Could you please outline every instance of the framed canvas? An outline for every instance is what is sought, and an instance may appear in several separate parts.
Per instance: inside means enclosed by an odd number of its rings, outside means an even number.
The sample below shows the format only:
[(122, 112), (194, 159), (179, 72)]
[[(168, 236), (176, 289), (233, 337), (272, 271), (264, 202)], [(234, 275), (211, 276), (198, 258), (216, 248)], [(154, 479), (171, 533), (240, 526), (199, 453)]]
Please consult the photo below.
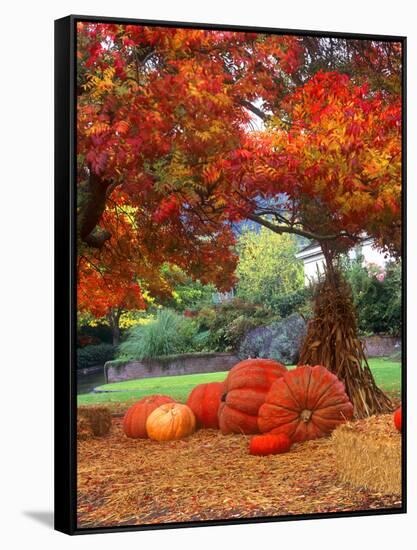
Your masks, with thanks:
[(82, 16), (71, 16), (55, 21), (55, 261), (56, 275), (55, 298), (55, 528), (69, 534), (400, 513), (406, 512), (405, 201), (406, 38), (400, 37)]

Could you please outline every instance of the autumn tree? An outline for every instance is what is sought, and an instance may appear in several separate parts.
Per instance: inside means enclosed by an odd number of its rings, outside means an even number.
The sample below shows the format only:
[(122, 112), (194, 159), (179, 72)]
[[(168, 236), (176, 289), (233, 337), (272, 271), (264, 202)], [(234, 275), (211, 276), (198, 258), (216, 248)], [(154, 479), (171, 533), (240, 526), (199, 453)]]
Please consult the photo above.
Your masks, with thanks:
[[(172, 293), (172, 280), (164, 267), (167, 263), (176, 266), (205, 284), (212, 282), (218, 289), (225, 290), (235, 281), (234, 274), (236, 263), (236, 256), (233, 251), (234, 237), (230, 229), (213, 232), (210, 227), (203, 226), (195, 228), (183, 218), (165, 216), (161, 209), (155, 212), (143, 203), (140, 217), (137, 212), (137, 208), (127, 204), (126, 197), (121, 190), (114, 190), (111, 199), (100, 220), (100, 230), (111, 235), (99, 249), (80, 242), (78, 252), (78, 308), (83, 311), (88, 311), (97, 317), (106, 317), (113, 331), (114, 344), (118, 343), (120, 333), (119, 326), (120, 318), (125, 311), (145, 308), (143, 296), (147, 294), (165, 301)], [(220, 257), (224, 258), (222, 265), (217, 261)]]
[(80, 190), (79, 235), (83, 242), (99, 247), (111, 235), (97, 227), (112, 190), (122, 188), (133, 204), (141, 204), (151, 191), (155, 208), (161, 207), (164, 214), (181, 215), (185, 208), (199, 215), (201, 222), (223, 221), (218, 212), (228, 199), (227, 190), (221, 186), (221, 172), (234, 152), (240, 150), (256, 117), (268, 125), (282, 119), (288, 123), (288, 115), (282, 101), (319, 72), (331, 70), (350, 75), (355, 83), (371, 82), (371, 93), (378, 91), (386, 96), (398, 97), (401, 65), (397, 43), (327, 38), (266, 35), (259, 33), (249, 33), (105, 24), (78, 23), (78, 158)]
[[(300, 47), (293, 37), (268, 37), (258, 42), (256, 34), (248, 34), (149, 27), (78, 23), (77, 110), (78, 184), (78, 244), (81, 261), (79, 275), (80, 296), (87, 296), (80, 306), (88, 307), (95, 297), (92, 270), (106, 277), (108, 294), (114, 289), (119, 301), (124, 295), (116, 291), (120, 281), (125, 285), (134, 279), (156, 296), (167, 290), (167, 281), (161, 275), (161, 266), (168, 262), (203, 284), (212, 283), (220, 290), (228, 290), (233, 285), (236, 257), (233, 249), (235, 242), (228, 213), (225, 208), (227, 195), (219, 186), (215, 160), (235, 149), (241, 141), (257, 107), (252, 102), (257, 96), (253, 89), (257, 83), (271, 87), (274, 80), (283, 82), (283, 76), (296, 65)], [(122, 238), (119, 231), (120, 220), (128, 216), (130, 220)], [(109, 277), (115, 279), (112, 287), (108, 285)], [(258, 55), (252, 56), (255, 43)]]
[(228, 189), (222, 186), (222, 170), (227, 169), (246, 144), (255, 117), (270, 129), (278, 122), (291, 123), (284, 99), (288, 95), (294, 99), (298, 89), (320, 70), (337, 70), (350, 75), (355, 83), (371, 82), (370, 92), (398, 99), (401, 63), (397, 43), (327, 38), (263, 35), (265, 34), (103, 24), (78, 24), (78, 100), (79, 236), (84, 243), (99, 247), (111, 235), (99, 228), (99, 221), (114, 188), (122, 189), (132, 204), (141, 205), (151, 197), (153, 208), (160, 209), (162, 217), (196, 216), (192, 223), (217, 223), (222, 221), (222, 206), (229, 202)]
[(286, 98), (282, 105), (281, 118), (271, 122), (264, 131), (248, 135), (246, 148), (238, 153), (231, 168), (230, 184), (234, 186), (233, 210), (237, 218), (247, 218), (279, 234), (297, 234), (318, 242), (322, 249), (326, 264), (326, 277), (317, 295), (315, 313), (300, 359), (304, 363), (322, 363), (335, 372), (345, 383), (358, 415), (362, 416), (385, 411), (391, 406), (389, 400), (376, 386), (356, 331), (356, 322), (350, 292), (337, 267), (337, 257), (363, 238), (364, 234), (374, 237), (377, 246), (393, 255), (400, 255), (401, 233), (401, 106), (399, 98), (387, 100), (382, 93), (372, 93), (366, 84), (359, 86), (352, 83), (348, 76), (337, 73), (317, 73), (313, 78)]
[[(104, 24), (79, 24), (78, 73), (78, 128), (79, 243), (92, 251), (114, 246), (114, 230), (103, 222), (112, 201), (123, 201), (131, 209), (138, 246), (145, 250), (144, 265), (159, 267), (163, 261), (171, 261), (193, 277), (231, 288), (236, 260), (233, 253), (234, 238), (231, 224), (248, 219), (277, 233), (297, 234), (321, 243), (332, 288), (337, 290), (337, 257), (368, 233), (380, 248), (399, 255), (401, 242), (400, 203), (401, 180), (400, 103), (401, 52), (399, 43), (326, 38), (269, 35), (250, 33)], [(338, 373), (345, 382), (360, 415), (381, 411), (388, 405), (378, 391), (356, 343), (356, 353)], [(325, 366), (335, 371), (338, 359), (331, 352)], [(372, 389), (362, 398), (364, 387)], [(335, 345), (330, 337), (327, 349)]]
[(298, 247), (295, 236), (287, 234), (279, 235), (262, 226), (253, 228), (245, 228), (239, 238), (237, 248), (239, 255), (239, 260), (236, 272), (238, 280), (236, 287), (237, 296), (245, 300), (263, 305), (275, 311), (279, 310), (283, 298), (295, 297), (296, 293), (303, 302), (302, 290), (304, 290), (304, 279), (302, 265), (295, 257)]
[(297, 38), (286, 36), (259, 36), (253, 33), (242, 33), (120, 25), (78, 23), (78, 102), (77, 133), (80, 206), (78, 227), (80, 239), (91, 247), (100, 247), (111, 235), (98, 226), (113, 189), (122, 189), (132, 205), (152, 204), (165, 218), (186, 215), (192, 224), (209, 224), (223, 222), (219, 208), (225, 201), (224, 193), (217, 186), (216, 160), (238, 148), (255, 113), (261, 113), (254, 103), (259, 97), (258, 89), (263, 90), (263, 104), (265, 108), (274, 103), (277, 89), (285, 88), (286, 77), (298, 64), (300, 48)]
[[(98, 318), (105, 318), (111, 327), (113, 336), (113, 345), (118, 345), (120, 338), (120, 320), (123, 314), (130, 310), (145, 309), (145, 302), (138, 274), (144, 273), (141, 263), (132, 219), (129, 211), (122, 201), (115, 201), (111, 208), (106, 209), (102, 221), (103, 230), (112, 232), (112, 243), (104, 243), (100, 249), (92, 248), (80, 244), (78, 251), (78, 266), (77, 303), (79, 311), (89, 313)], [(157, 278), (157, 273), (153, 273), (153, 281), (161, 293), (164, 288), (163, 281)]]
[(126, 281), (117, 278), (108, 273), (101, 273), (94, 267), (89, 264), (82, 271), (80, 283), (78, 287), (78, 303), (79, 311), (87, 311), (97, 318), (105, 318), (108, 322), (111, 328), (113, 337), (113, 345), (118, 345), (120, 340), (120, 318), (122, 314), (132, 309), (136, 310), (145, 308), (145, 304), (140, 287), (136, 281)]

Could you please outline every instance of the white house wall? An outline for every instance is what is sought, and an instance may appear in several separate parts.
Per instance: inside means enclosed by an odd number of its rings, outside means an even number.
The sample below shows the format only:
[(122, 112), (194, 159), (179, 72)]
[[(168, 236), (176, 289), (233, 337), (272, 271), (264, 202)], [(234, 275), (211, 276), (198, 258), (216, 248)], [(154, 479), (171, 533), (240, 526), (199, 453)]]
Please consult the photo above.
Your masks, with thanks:
[[(319, 247), (315, 247), (305, 251), (300, 251), (296, 256), (296, 258), (303, 261), (304, 269), (304, 281), (306, 286), (317, 279), (318, 273), (323, 273), (324, 269), (324, 258)], [(351, 259), (356, 258), (359, 252), (363, 255), (364, 265), (375, 264), (383, 268), (389, 260), (389, 258), (387, 258), (372, 246), (372, 240), (366, 239), (358, 249), (354, 248), (350, 250), (348, 254)]]
[(304, 259), (304, 278), (305, 286), (307, 286), (313, 281), (317, 280), (318, 273), (323, 273), (325, 264), (323, 255), (318, 256), (311, 259)]
[(367, 264), (372, 264), (370, 263), (376, 264), (381, 267), (385, 266), (388, 260), (387, 258), (376, 249), (372, 247), (372, 242), (365, 242), (362, 247), (362, 253), (364, 257), (364, 263)]

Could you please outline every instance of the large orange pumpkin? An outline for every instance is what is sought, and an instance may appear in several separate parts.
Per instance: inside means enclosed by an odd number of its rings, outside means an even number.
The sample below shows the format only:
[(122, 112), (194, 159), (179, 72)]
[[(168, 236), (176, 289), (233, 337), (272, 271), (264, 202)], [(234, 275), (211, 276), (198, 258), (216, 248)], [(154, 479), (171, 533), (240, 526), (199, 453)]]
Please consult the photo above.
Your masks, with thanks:
[(157, 408), (163, 404), (175, 402), (171, 397), (163, 395), (151, 395), (143, 398), (129, 408), (124, 416), (123, 425), (123, 430), (127, 437), (132, 438), (147, 438), (146, 425), (146, 421), (149, 415)]
[(230, 370), (225, 382), (225, 390), (219, 410), (219, 426), (223, 434), (236, 433), (250, 434), (259, 432), (257, 418), (259, 408), (264, 402), (271, 385), (287, 371), (285, 366), (273, 360), (267, 359), (248, 359), (237, 364)]
[(249, 449), (249, 453), (253, 455), (264, 456), (272, 454), (279, 454), (287, 452), (290, 450), (292, 443), (289, 437), (285, 434), (278, 434), (276, 435), (270, 434), (264, 435), (256, 435), (251, 438)]
[(337, 426), (353, 416), (353, 407), (345, 393), (344, 384), (333, 374), (323, 366), (301, 366), (288, 372), (273, 384), (267, 396), (264, 404), (260, 407), (258, 421), (259, 431), (274, 434), (287, 434), (293, 442), (298, 442), (318, 438), (328, 435)]
[(177, 403), (166, 403), (154, 410), (149, 416), (146, 422), (146, 428), (149, 438), (159, 441), (167, 441), (179, 439), (189, 436), (195, 431), (196, 425), (196, 419), (194, 414), (190, 408), (186, 405)]
[(186, 403), (194, 413), (197, 421), (197, 426), (203, 428), (219, 428), (218, 417), (218, 411), (222, 396), (225, 390), (225, 382), (213, 382), (197, 385), (191, 392)]

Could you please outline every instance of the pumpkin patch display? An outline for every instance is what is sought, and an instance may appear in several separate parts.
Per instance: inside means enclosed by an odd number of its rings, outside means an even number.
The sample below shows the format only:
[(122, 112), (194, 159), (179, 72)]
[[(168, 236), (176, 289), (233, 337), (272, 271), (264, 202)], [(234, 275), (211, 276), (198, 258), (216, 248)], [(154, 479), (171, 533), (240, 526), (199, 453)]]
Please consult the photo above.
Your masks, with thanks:
[(393, 421), (394, 419), (394, 424), (396, 429), (401, 432), (402, 430), (402, 407), (400, 407), (394, 412)]
[(175, 402), (172, 398), (168, 396), (156, 394), (144, 397), (128, 409), (124, 417), (123, 424), (123, 430), (126, 436), (130, 438), (147, 438), (148, 436), (146, 430), (146, 422), (149, 415), (157, 408), (163, 404)]
[(197, 385), (191, 392), (186, 403), (194, 413), (197, 422), (197, 426), (201, 428), (212, 428), (216, 429), (219, 427), (218, 416), (218, 410), (221, 402), (221, 398), (225, 390), (225, 386), (224, 382), (213, 382)]
[(292, 371), (286, 373), (273, 384), (266, 398), (265, 402), (259, 409), (258, 425), (261, 432), (275, 434), (286, 434), (294, 443), (323, 437), (331, 433), (333, 429), (353, 416), (353, 407), (345, 391), (344, 384), (333, 374), (323, 366), (318, 365), (313, 367), (309, 366), (300, 366)]
[(219, 409), (219, 426), (222, 433), (227, 434), (233, 433), (254, 434), (259, 432), (257, 420), (259, 408), (264, 402), (267, 394), (273, 383), (283, 376), (287, 371), (286, 367), (277, 361), (266, 359), (248, 359), (237, 364), (230, 370), (225, 382), (225, 389)]
[(195, 431), (196, 425), (196, 419), (194, 413), (187, 405), (176, 403), (166, 403), (154, 410), (149, 416), (146, 422), (146, 430), (149, 438), (158, 441), (168, 441), (180, 439), (189, 436)]
[(275, 454), (279, 454), (287, 452), (290, 450), (292, 443), (289, 437), (285, 434), (280, 434), (276, 435), (270, 434), (264, 435), (256, 435), (251, 438), (249, 449), (249, 453), (253, 455), (264, 456)]

